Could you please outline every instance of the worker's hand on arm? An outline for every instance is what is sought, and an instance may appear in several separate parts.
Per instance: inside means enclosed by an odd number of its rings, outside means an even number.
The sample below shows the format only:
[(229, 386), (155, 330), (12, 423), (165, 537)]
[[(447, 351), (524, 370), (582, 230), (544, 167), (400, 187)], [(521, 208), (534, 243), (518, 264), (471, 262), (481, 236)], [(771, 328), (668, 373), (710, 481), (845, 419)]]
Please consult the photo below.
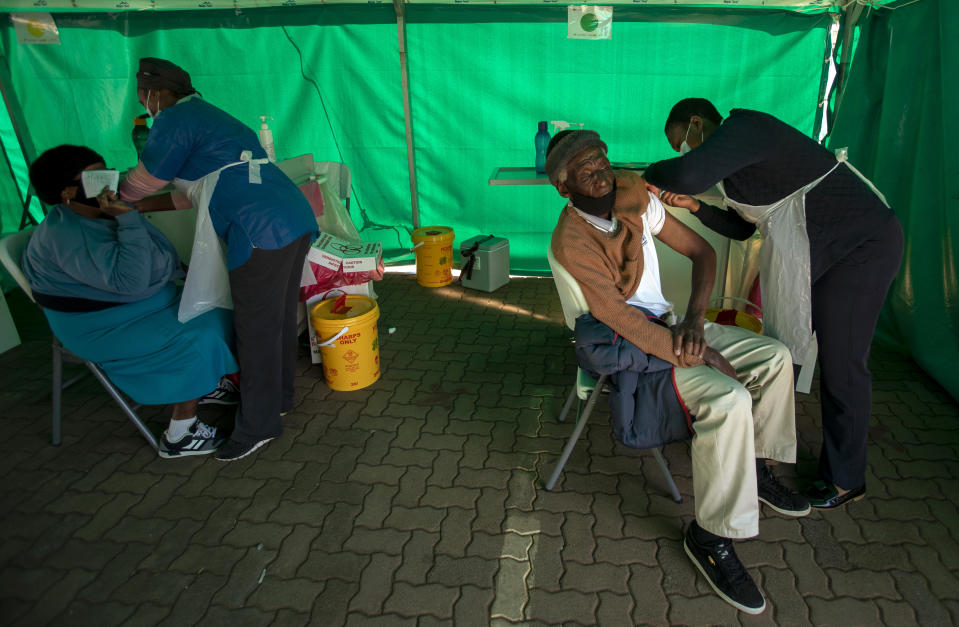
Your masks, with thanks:
[(691, 318), (687, 316), (677, 325), (672, 328), (673, 336), (673, 349), (676, 356), (678, 357), (684, 354), (687, 356), (692, 356), (704, 359), (704, 354), (708, 347), (705, 340), (704, 327), (704, 319), (701, 317), (695, 317)]
[(736, 372), (732, 365), (719, 352), (707, 346), (704, 353), (703, 358), (707, 365), (714, 368), (733, 379), (737, 381)]
[(116, 216), (133, 210), (132, 206), (118, 199), (116, 195), (107, 187), (105, 187), (97, 197), (98, 203), (102, 212), (112, 216)]
[(647, 182), (646, 186), (648, 190), (659, 197), (665, 205), (684, 208), (695, 214), (700, 209), (700, 201), (690, 196), (669, 192), (661, 189)]

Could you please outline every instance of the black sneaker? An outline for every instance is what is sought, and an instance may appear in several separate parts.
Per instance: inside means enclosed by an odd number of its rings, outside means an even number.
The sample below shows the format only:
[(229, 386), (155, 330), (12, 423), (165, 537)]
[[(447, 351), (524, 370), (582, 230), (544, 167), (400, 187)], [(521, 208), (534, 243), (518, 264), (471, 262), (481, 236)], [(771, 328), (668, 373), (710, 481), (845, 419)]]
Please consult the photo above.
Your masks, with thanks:
[(165, 431), (161, 439), (158, 452), (161, 458), (171, 458), (196, 455), (206, 455), (214, 452), (226, 441), (226, 437), (220, 433), (218, 429), (196, 420), (187, 433), (177, 441), (171, 442), (168, 438), (168, 431)]
[(709, 584), (721, 598), (741, 611), (751, 614), (758, 614), (764, 611), (766, 605), (764, 597), (736, 555), (732, 541), (727, 538), (719, 538), (716, 542), (701, 543), (696, 540), (694, 527), (699, 528), (694, 520), (688, 527), (684, 541), (685, 551), (699, 571), (705, 576)]
[(242, 458), (252, 453), (274, 438), (270, 437), (251, 443), (241, 443), (231, 440), (217, 450), (215, 458), (221, 461), (234, 461)]
[(810, 503), (801, 495), (782, 485), (762, 460), (757, 460), (758, 499), (774, 510), (784, 515), (794, 517), (801, 517), (807, 515), (810, 511)]
[(213, 391), (198, 400), (198, 405), (214, 404), (225, 405), (235, 405), (239, 403), (239, 391), (236, 385), (228, 378), (222, 377), (217, 386)]

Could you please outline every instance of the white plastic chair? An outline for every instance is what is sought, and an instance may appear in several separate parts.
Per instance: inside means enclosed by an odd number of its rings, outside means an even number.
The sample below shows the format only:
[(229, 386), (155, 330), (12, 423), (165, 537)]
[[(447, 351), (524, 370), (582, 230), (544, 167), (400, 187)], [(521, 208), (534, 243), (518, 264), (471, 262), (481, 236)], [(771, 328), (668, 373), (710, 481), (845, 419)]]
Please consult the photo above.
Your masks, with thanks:
[[(95, 363), (78, 357), (65, 348), (54, 335), (52, 344), (53, 354), (52, 387), (52, 432), (51, 443), (57, 447), (61, 442), (62, 391), (81, 378), (82, 374), (63, 383), (63, 360), (84, 364), (101, 384), (154, 449), (159, 448), (156, 437), (135, 413), (139, 406), (128, 403), (99, 367)], [(0, 239), (0, 262), (32, 302), (36, 303), (27, 280), (20, 267), (20, 262), (32, 232), (31, 228)]]
[(346, 209), (349, 210), (350, 205), (351, 183), (351, 173), (349, 168), (345, 163), (329, 161), (314, 162), (313, 173), (317, 175), (326, 175), (328, 180), (336, 191), (340, 198), (344, 200)]
[[(545, 486), (547, 491), (551, 491), (559, 477), (589, 418), (608, 378), (604, 374), (596, 381), (587, 372), (577, 367), (576, 378), (558, 420), (564, 422), (572, 406), (574, 400), (577, 400), (577, 417), (574, 429), (568, 440), (553, 472)], [(570, 330), (574, 330), (576, 318), (590, 311), (577, 281), (555, 258), (550, 247), (547, 247), (547, 258), (559, 296), (566, 324)], [(659, 448), (651, 450), (664, 476), (674, 501), (681, 504), (682, 499)], [(582, 407), (582, 400), (586, 400), (586, 406)]]
[(332, 161), (320, 161), (314, 162), (312, 154), (306, 154), (276, 162), (276, 166), (288, 176), (297, 186), (315, 176), (326, 176), (334, 191), (343, 199), (348, 211), (351, 192), (351, 174), (348, 166), (344, 163)]

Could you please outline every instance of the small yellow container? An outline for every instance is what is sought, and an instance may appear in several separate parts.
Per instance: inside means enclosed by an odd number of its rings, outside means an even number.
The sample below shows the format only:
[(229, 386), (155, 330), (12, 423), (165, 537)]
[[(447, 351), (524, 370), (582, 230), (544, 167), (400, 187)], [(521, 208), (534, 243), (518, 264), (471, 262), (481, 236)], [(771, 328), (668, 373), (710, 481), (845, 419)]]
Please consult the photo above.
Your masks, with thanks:
[(420, 285), (427, 287), (440, 287), (453, 283), (452, 270), (453, 261), (452, 246), (455, 236), (452, 227), (438, 226), (432, 227), (422, 227), (413, 231), (412, 236), (416, 260), (417, 274), (417, 280)]
[(761, 335), (763, 331), (763, 322), (757, 317), (749, 313), (731, 308), (723, 308), (723, 301), (728, 301), (740, 302), (761, 311), (759, 306), (746, 299), (728, 296), (714, 299), (710, 304), (719, 306), (706, 308), (705, 318), (715, 323), (731, 326), (737, 326)]
[(379, 379), (381, 373), (379, 357), (377, 324), (379, 315), (378, 305), (373, 299), (358, 295), (346, 295), (321, 301), (311, 308), (310, 315), (311, 324), (317, 332), (325, 378), (331, 389), (341, 391), (357, 390), (367, 387)]

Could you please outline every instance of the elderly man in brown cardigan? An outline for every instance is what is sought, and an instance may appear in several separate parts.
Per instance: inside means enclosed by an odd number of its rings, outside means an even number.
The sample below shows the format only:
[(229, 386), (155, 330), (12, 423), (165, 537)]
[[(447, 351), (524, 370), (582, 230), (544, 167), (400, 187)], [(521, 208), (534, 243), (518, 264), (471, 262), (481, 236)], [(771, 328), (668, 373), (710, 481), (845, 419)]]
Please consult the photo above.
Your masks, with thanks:
[[(765, 463), (767, 459), (794, 463), (796, 446), (792, 369), (788, 350), (779, 342), (739, 328), (705, 323), (705, 310), (715, 275), (715, 253), (706, 241), (670, 215), (656, 194), (651, 193), (642, 177), (633, 171), (614, 171), (606, 157), (607, 145), (593, 131), (565, 131), (554, 136), (548, 148), (546, 170), (552, 184), (569, 201), (561, 213), (550, 244), (555, 258), (578, 281), (593, 316), (642, 350), (674, 364), (675, 391), (694, 418), (691, 450), (696, 516), (685, 533), (684, 550), (721, 598), (743, 612), (758, 614), (765, 609), (765, 599), (737, 557), (731, 540), (758, 536), (759, 500), (786, 516), (805, 516), (810, 505), (799, 495), (780, 484)], [(653, 236), (692, 261), (692, 293), (682, 321), (671, 329), (649, 320), (673, 309), (662, 293)]]

